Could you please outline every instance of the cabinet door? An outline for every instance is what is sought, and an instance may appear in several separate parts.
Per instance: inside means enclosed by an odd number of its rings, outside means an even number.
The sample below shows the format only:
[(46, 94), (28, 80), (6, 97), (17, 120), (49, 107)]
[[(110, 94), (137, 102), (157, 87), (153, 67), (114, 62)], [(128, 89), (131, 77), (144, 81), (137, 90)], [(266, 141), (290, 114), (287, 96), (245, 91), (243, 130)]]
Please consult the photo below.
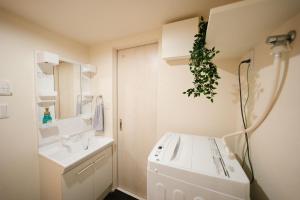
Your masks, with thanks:
[(94, 188), (95, 200), (99, 198), (112, 183), (112, 148), (110, 147), (98, 155), (94, 162)]
[(188, 19), (171, 23), (163, 25), (162, 32), (162, 43), (161, 52), (162, 58), (167, 59), (165, 60), (180, 59), (187, 59), (191, 56), (190, 55), (189, 51), (193, 49), (193, 44), (195, 39), (194, 35), (198, 33), (198, 27), (199, 19), (200, 18), (196, 17), (194, 18)]
[(82, 164), (63, 175), (62, 181), (63, 193), (63, 199), (66, 200), (92, 200), (94, 199), (93, 182), (94, 168), (93, 166), (94, 164), (90, 159)]

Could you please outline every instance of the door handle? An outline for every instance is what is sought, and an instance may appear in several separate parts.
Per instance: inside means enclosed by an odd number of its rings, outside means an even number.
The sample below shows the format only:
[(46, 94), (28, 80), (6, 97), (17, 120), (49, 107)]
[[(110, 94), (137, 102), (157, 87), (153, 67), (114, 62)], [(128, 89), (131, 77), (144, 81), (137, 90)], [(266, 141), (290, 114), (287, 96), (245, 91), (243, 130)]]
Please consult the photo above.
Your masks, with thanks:
[(119, 128), (120, 126), (120, 130), (121, 132), (123, 128), (122, 119), (118, 120), (120, 121)]

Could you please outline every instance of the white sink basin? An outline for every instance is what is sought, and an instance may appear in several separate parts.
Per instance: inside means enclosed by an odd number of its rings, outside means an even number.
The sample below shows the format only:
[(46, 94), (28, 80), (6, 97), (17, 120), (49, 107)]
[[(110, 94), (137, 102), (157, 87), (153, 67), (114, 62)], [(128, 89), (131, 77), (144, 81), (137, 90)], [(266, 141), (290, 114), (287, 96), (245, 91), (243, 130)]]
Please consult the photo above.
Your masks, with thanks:
[(44, 157), (54, 162), (60, 166), (64, 168), (64, 170), (71, 168), (78, 163), (86, 159), (105, 148), (113, 143), (113, 139), (109, 137), (101, 136), (95, 136), (93, 131), (83, 133), (79, 135), (75, 135), (68, 139), (63, 139), (63, 144), (62, 142), (58, 142), (44, 146), (39, 148), (39, 155)]

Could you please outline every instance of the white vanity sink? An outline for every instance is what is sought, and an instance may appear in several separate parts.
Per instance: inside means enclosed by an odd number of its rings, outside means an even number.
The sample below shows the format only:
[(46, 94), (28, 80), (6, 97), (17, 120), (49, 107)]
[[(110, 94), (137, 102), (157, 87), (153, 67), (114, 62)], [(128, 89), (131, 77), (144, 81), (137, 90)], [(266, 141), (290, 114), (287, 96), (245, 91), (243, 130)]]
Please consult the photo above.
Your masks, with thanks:
[(64, 169), (64, 171), (71, 168), (84, 160), (101, 151), (113, 143), (113, 139), (109, 137), (101, 136), (95, 136), (94, 131), (87, 132), (72, 136), (68, 138), (66, 136), (59, 141), (55, 143), (46, 145), (39, 148), (39, 154), (44, 157), (54, 162)]
[(90, 200), (103, 199), (110, 190), (111, 192), (112, 184), (112, 148), (113, 138), (102, 136), (95, 136), (95, 131), (88, 131), (68, 137), (65, 135), (59, 140), (53, 143), (41, 146), (39, 150), (40, 180), (41, 192), (41, 199), (46, 200)]

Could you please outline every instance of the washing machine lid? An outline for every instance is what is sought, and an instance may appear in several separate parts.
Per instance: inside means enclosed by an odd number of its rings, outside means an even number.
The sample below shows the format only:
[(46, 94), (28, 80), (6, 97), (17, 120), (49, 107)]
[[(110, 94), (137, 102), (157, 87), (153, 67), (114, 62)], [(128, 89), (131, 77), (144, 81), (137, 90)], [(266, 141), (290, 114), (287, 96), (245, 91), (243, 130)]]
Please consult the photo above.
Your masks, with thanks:
[(244, 172), (240, 166), (236, 159), (229, 159), (225, 151), (225, 147), (221, 139), (217, 138), (184, 134), (174, 133), (166, 133), (161, 139), (154, 148), (152, 152), (149, 156), (149, 162), (152, 162), (170, 167), (181, 169), (195, 173), (204, 174), (208, 176), (212, 176), (220, 178), (224, 178), (243, 182), (247, 183), (248, 179)]
[(175, 133), (167, 133), (160, 139), (148, 157), (148, 171), (151, 176), (159, 176), (167, 177), (171, 180), (177, 180), (183, 183), (187, 183), (210, 191), (214, 191), (232, 197), (231, 199), (249, 199), (250, 184), (248, 179), (242, 168), (236, 159), (230, 159), (225, 150), (225, 146), (221, 139), (216, 138)]

